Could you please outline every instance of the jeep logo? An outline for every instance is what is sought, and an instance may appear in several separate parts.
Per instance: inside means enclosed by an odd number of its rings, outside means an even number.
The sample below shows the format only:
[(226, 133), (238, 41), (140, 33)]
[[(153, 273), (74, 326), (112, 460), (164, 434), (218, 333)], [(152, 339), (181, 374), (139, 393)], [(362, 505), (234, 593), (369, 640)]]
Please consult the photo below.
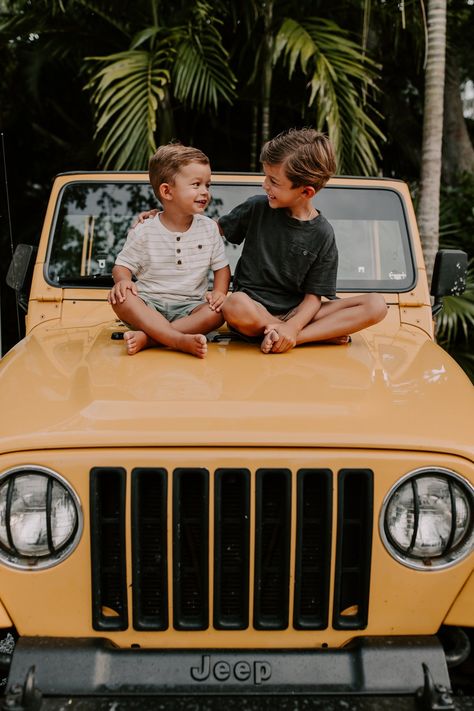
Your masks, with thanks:
[(211, 660), (210, 656), (206, 655), (201, 658), (201, 663), (199, 667), (191, 667), (190, 671), (192, 677), (195, 681), (202, 682), (209, 679), (220, 682), (224, 682), (232, 679), (240, 682), (249, 681), (254, 684), (259, 685), (270, 679), (272, 671), (270, 663), (266, 661), (256, 661), (252, 663), (242, 660), (235, 662), (233, 665), (226, 661), (219, 660), (211, 664)]

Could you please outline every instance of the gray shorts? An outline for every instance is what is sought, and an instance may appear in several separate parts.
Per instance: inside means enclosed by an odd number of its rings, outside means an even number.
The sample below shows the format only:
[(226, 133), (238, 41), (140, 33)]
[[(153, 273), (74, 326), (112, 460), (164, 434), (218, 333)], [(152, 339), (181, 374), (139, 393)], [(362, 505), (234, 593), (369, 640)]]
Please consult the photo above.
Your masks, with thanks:
[(146, 305), (156, 310), (170, 322), (184, 317), (188, 315), (198, 307), (208, 302), (202, 301), (185, 301), (181, 302), (161, 301), (153, 299), (149, 297), (140, 296)]

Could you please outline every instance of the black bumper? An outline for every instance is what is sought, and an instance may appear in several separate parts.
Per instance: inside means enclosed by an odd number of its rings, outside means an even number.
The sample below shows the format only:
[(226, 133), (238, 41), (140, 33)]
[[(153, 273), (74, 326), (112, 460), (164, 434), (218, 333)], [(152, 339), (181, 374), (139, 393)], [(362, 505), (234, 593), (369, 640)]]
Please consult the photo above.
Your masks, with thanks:
[(44, 697), (108, 697), (186, 695), (345, 695), (412, 695), (425, 686), (428, 674), (434, 686), (450, 688), (449, 677), (442, 648), (435, 637), (395, 637), (373, 638), (367, 637), (358, 639), (343, 649), (310, 650), (174, 650), (121, 649), (104, 639), (19, 638), (14, 652), (8, 680), (8, 689), (24, 687), (26, 679), (34, 667), (34, 684)]

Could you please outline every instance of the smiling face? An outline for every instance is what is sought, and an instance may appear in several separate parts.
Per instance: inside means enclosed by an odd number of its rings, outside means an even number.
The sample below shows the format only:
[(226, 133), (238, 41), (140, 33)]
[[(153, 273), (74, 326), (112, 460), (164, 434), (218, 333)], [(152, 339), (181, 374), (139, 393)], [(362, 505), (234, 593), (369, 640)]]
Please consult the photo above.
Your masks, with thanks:
[(162, 183), (160, 186), (160, 196), (162, 200), (173, 204), (173, 208), (187, 215), (202, 214), (209, 203), (210, 199), (210, 194), (209, 190), (211, 179), (211, 171), (209, 165), (195, 162), (192, 162), (180, 168), (175, 177), (173, 183)]
[(293, 187), (286, 175), (282, 164), (271, 165), (267, 163), (263, 163), (263, 170), (265, 174), (265, 178), (263, 182), (263, 188), (267, 195), (269, 201), (269, 205), (274, 208), (288, 207), (297, 197), (297, 189)]
[(298, 217), (301, 215), (305, 217), (308, 211), (308, 202), (315, 195), (315, 190), (310, 186), (302, 186), (294, 187), (285, 172), (283, 164), (275, 164), (263, 163), (263, 170), (265, 174), (265, 178), (263, 182), (263, 186), (268, 198), (269, 206), (273, 208), (285, 208), (292, 215)]

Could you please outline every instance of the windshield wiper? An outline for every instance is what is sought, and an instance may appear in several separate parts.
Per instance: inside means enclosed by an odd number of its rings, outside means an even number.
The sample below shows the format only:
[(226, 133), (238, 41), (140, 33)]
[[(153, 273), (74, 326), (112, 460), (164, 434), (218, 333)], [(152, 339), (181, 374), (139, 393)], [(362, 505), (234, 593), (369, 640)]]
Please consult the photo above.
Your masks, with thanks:
[(61, 277), (57, 280), (60, 286), (76, 286), (81, 287), (85, 286), (108, 287), (113, 287), (114, 282), (111, 274), (91, 274), (93, 275), (82, 276), (80, 275), (72, 277)]

